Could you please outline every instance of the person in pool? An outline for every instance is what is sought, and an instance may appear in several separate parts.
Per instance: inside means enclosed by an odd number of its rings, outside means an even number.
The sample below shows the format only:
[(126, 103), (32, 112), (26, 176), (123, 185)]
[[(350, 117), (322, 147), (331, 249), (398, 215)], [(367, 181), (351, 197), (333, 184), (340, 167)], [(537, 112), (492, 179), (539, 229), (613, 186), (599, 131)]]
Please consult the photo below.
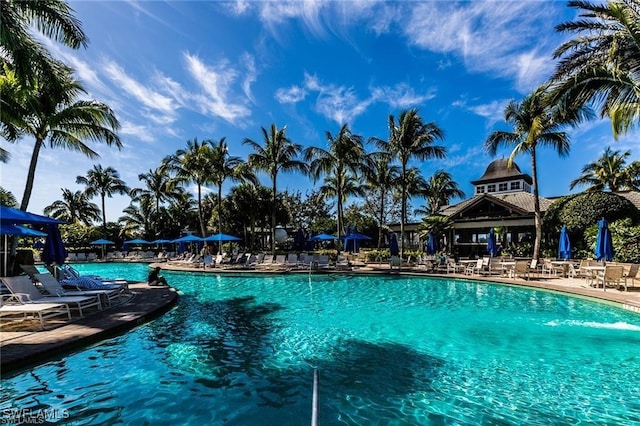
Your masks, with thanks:
[(161, 285), (168, 286), (168, 284), (165, 278), (159, 275), (159, 273), (161, 269), (160, 267), (156, 267), (149, 273), (148, 278), (148, 284), (151, 286), (157, 286)]

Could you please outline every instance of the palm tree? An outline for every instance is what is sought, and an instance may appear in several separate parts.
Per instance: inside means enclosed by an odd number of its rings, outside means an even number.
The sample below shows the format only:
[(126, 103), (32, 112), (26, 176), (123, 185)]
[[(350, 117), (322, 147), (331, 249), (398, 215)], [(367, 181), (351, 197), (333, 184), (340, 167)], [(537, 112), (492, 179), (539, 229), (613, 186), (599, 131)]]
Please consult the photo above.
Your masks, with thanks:
[(264, 148), (259, 143), (247, 138), (242, 143), (248, 145), (255, 151), (248, 156), (249, 166), (268, 173), (272, 182), (272, 197), (271, 232), (271, 251), (275, 254), (275, 235), (276, 219), (277, 197), (277, 177), (280, 171), (287, 172), (293, 172), (298, 171), (306, 173), (307, 165), (303, 162), (296, 159), (301, 151), (301, 145), (291, 142), (286, 135), (286, 126), (279, 130), (276, 125), (272, 124), (269, 130), (262, 128)]
[(166, 157), (163, 161), (163, 167), (174, 172), (176, 181), (183, 183), (195, 183), (197, 187), (198, 215), (200, 227), (201, 235), (205, 237), (207, 233), (206, 224), (202, 212), (202, 187), (213, 182), (213, 177), (210, 173), (212, 166), (212, 160), (214, 156), (212, 140), (205, 140), (200, 144), (196, 138), (187, 142), (187, 148), (183, 149), (177, 150), (175, 154)]
[(212, 169), (209, 171), (212, 177), (212, 181), (217, 185), (218, 193), (217, 201), (218, 209), (218, 228), (219, 232), (223, 232), (222, 223), (222, 186), (225, 180), (229, 178), (233, 181), (237, 182), (248, 181), (254, 184), (258, 183), (255, 175), (252, 171), (240, 157), (230, 156), (228, 151), (228, 147), (225, 136), (213, 147), (212, 165)]
[(493, 131), (484, 144), (490, 155), (495, 155), (498, 149), (502, 145), (514, 147), (509, 158), (509, 166), (518, 154), (526, 153), (531, 156), (532, 177), (534, 190), (534, 220), (536, 233), (535, 237), (533, 259), (539, 259), (542, 228), (537, 171), (537, 146), (553, 148), (561, 158), (567, 156), (570, 149), (570, 139), (567, 133), (559, 130), (567, 126), (574, 126), (590, 116), (590, 110), (584, 107), (563, 109), (559, 107), (552, 107), (548, 105), (547, 86), (542, 86), (521, 101), (511, 101), (505, 108), (505, 121), (513, 127), (513, 132), (501, 131)]
[[(422, 161), (435, 158), (445, 158), (447, 148), (433, 144), (437, 141), (444, 139), (444, 133), (434, 122), (424, 123), (417, 109), (402, 110), (397, 122), (394, 116), (390, 115), (388, 120), (389, 136), (388, 141), (376, 139), (378, 146), (383, 150), (390, 153), (400, 161), (401, 167), (400, 183), (402, 204), (401, 209), (401, 223), (400, 238), (404, 243), (404, 231), (407, 214), (407, 202), (409, 197), (408, 188), (409, 183), (408, 176), (408, 163), (413, 158)], [(404, 256), (404, 244), (402, 244), (400, 256)]]
[(401, 170), (399, 166), (392, 164), (392, 157), (389, 153), (383, 152), (369, 153), (370, 161), (370, 166), (365, 170), (366, 184), (369, 190), (375, 193), (379, 202), (378, 215), (378, 243), (377, 247), (381, 249), (383, 237), (383, 230), (386, 226), (385, 219), (385, 211), (386, 207), (385, 202), (388, 196), (398, 184)]
[(619, 0), (597, 5), (586, 1), (570, 1), (569, 6), (580, 10), (579, 18), (571, 22), (564, 23), (556, 27), (557, 31), (575, 34), (575, 38), (564, 43), (555, 50), (554, 57), (560, 59), (552, 79), (554, 83), (552, 103), (566, 103), (574, 105), (584, 105), (592, 102), (600, 104), (600, 114), (611, 118), (613, 134), (615, 138), (637, 124), (640, 114), (640, 8), (636, 0)]
[(54, 61), (41, 43), (34, 36), (32, 31), (35, 27), (45, 36), (74, 49), (87, 46), (88, 40), (82, 29), (80, 21), (73, 16), (74, 11), (65, 1), (59, 0), (38, 1), (2, 0), (0, 4), (0, 22), (2, 22), (2, 30), (0, 34), (0, 47), (3, 51), (2, 62), (10, 63), (23, 84), (30, 86), (34, 83), (39, 72), (53, 76), (58, 70), (58, 64)]
[(629, 150), (621, 154), (620, 151), (614, 151), (608, 146), (603, 154), (599, 159), (584, 166), (580, 177), (572, 181), (570, 185), (570, 190), (579, 185), (589, 185), (586, 191), (602, 191), (607, 189), (613, 192), (628, 190), (640, 191), (637, 180), (637, 176), (634, 163), (640, 164), (640, 162), (634, 162), (625, 167), (626, 159), (632, 154)]
[(341, 235), (341, 229), (340, 222), (342, 224), (344, 212), (341, 212), (346, 201), (349, 196), (365, 196), (365, 186), (360, 184), (360, 181), (353, 175), (344, 170), (338, 175), (329, 175), (325, 177), (323, 185), (320, 187), (320, 191), (324, 199), (330, 197), (334, 197), (337, 199), (338, 211), (338, 222), (337, 226), (338, 232), (338, 239)]
[(144, 196), (137, 200), (133, 200), (123, 211), (124, 214), (118, 220), (118, 222), (121, 226), (121, 237), (125, 239), (135, 235), (136, 236), (140, 235), (146, 238), (151, 234), (152, 230), (151, 219), (154, 213), (153, 208), (153, 201), (148, 197)]
[[(354, 195), (358, 192), (351, 181), (366, 170), (369, 160), (364, 147), (363, 138), (359, 135), (352, 133), (348, 125), (344, 124), (335, 137), (327, 130), (326, 135), (328, 150), (317, 147), (310, 147), (305, 150), (304, 155), (305, 161), (310, 162), (309, 171), (315, 182), (321, 175), (327, 176), (327, 188), (331, 188), (331, 194), (337, 198), (337, 236), (340, 237), (344, 231), (344, 203), (347, 197), (347, 189)], [(349, 190), (345, 185), (350, 185)]]
[(103, 228), (106, 233), (106, 220), (105, 197), (111, 198), (115, 194), (128, 194), (130, 189), (120, 177), (118, 172), (110, 166), (105, 169), (99, 164), (92, 167), (94, 168), (87, 172), (87, 176), (77, 176), (76, 183), (86, 185), (85, 192), (89, 198), (100, 195), (101, 199)]
[(15, 197), (11, 191), (7, 190), (2, 187), (0, 187), (0, 205), (15, 208), (17, 205), (17, 201)]
[(87, 145), (85, 141), (98, 142), (103, 142), (110, 146), (122, 147), (119, 136), (115, 133), (119, 127), (119, 123), (112, 110), (106, 105), (97, 101), (77, 100), (79, 94), (86, 93), (78, 81), (74, 79), (70, 68), (66, 68), (65, 74), (57, 77), (58, 81), (61, 85), (61, 90), (56, 90), (56, 84), (51, 84), (51, 80), (43, 77), (38, 81), (25, 105), (25, 113), (21, 121), (16, 126), (23, 134), (35, 137), (35, 143), (32, 154), (20, 209), (26, 211), (31, 195), (35, 176), (35, 172), (40, 151), (47, 141), (50, 148), (60, 148), (78, 151), (93, 159), (100, 156)]
[(426, 209), (416, 209), (416, 213), (427, 215), (436, 215), (441, 208), (449, 204), (450, 200), (454, 198), (462, 198), (466, 196), (453, 179), (451, 174), (443, 170), (437, 170), (429, 179), (421, 189), (421, 193), (427, 202)]
[(92, 222), (100, 220), (100, 208), (94, 203), (92, 203), (86, 193), (80, 191), (72, 192), (70, 189), (62, 188), (62, 200), (55, 201), (43, 210), (45, 214), (57, 219), (72, 223), (81, 222), (90, 227)]
[(177, 182), (170, 177), (161, 167), (160, 167), (145, 173), (139, 174), (138, 179), (145, 184), (145, 188), (135, 188), (130, 191), (132, 197), (148, 196), (152, 199), (157, 213), (160, 209), (160, 206), (163, 202), (177, 199), (180, 195), (181, 191), (177, 186)]

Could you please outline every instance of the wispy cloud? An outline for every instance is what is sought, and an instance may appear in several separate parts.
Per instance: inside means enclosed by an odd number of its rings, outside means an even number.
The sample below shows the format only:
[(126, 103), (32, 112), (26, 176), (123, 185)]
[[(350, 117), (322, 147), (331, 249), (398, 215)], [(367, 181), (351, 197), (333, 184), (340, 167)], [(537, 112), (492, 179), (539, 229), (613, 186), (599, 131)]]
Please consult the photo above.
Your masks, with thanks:
[(392, 108), (407, 108), (422, 104), (427, 101), (434, 98), (436, 90), (435, 89), (431, 89), (425, 93), (420, 94), (416, 93), (415, 89), (405, 83), (399, 83), (392, 87), (387, 86), (375, 87), (371, 88), (372, 95), (375, 100), (389, 104)]
[(306, 97), (307, 91), (303, 88), (295, 85), (288, 88), (281, 88), (277, 89), (274, 96), (277, 101), (281, 103), (296, 103), (302, 101)]
[(504, 112), (506, 105), (511, 101), (507, 99), (495, 100), (486, 104), (470, 105), (465, 96), (451, 103), (453, 107), (461, 108), (465, 110), (473, 112), (473, 113), (486, 119), (487, 121), (486, 127), (490, 128), (496, 123), (504, 120)]
[(192, 97), (197, 103), (197, 108), (203, 113), (222, 118), (231, 123), (235, 123), (239, 119), (248, 117), (252, 112), (245, 104), (245, 100), (235, 96), (232, 91), (232, 87), (238, 78), (238, 71), (229, 65), (229, 61), (223, 60), (214, 66), (207, 65), (196, 56), (185, 52), (184, 57), (186, 62), (187, 70), (195, 80), (202, 90), (201, 94), (193, 94)]
[(514, 79), (517, 90), (526, 92), (547, 78), (553, 66), (550, 55), (554, 45), (541, 39), (540, 33), (552, 33), (558, 6), (552, 3), (538, 2), (534, 4), (530, 2), (493, 2), (427, 2), (415, 4), (402, 27), (410, 43), (416, 46), (435, 52), (452, 53), (461, 57), (468, 69), (473, 72), (488, 72), (499, 76)]

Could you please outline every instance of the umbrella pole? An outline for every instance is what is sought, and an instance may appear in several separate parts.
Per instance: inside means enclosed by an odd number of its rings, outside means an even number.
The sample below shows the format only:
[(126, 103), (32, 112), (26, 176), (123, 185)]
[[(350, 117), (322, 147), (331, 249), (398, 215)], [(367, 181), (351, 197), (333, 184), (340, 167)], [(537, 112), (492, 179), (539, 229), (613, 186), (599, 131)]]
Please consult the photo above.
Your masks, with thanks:
[(5, 235), (4, 238), (4, 275), (2, 276), (8, 276), (7, 272), (8, 268), (8, 235)]

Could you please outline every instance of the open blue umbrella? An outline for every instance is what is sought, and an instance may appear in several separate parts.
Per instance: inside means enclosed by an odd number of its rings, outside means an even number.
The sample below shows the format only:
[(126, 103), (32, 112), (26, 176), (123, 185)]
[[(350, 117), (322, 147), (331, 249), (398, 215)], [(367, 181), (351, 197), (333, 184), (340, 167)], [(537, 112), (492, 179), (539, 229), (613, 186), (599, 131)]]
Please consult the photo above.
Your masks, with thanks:
[(602, 260), (609, 261), (613, 259), (614, 252), (611, 234), (609, 230), (607, 221), (603, 217), (598, 223), (598, 231), (596, 239), (595, 254), (598, 261)]
[(158, 240), (151, 241), (150, 244), (163, 244), (170, 243), (173, 241), (166, 239), (156, 239)]
[(62, 241), (61, 235), (57, 224), (53, 223), (47, 224), (47, 236), (41, 259), (45, 264), (49, 265), (55, 262), (58, 265), (63, 265), (67, 254), (66, 250)]
[(498, 253), (498, 249), (496, 241), (495, 232), (493, 228), (490, 228), (490, 229), (487, 242), (487, 251), (490, 255), (492, 257), (497, 255)]
[(92, 245), (110, 245), (115, 244), (114, 242), (109, 240), (103, 239), (98, 239), (91, 242), (89, 243)]
[(357, 253), (359, 248), (357, 243), (360, 241), (367, 240), (371, 240), (371, 238), (363, 234), (361, 234), (357, 232), (353, 232), (341, 237), (341, 238), (345, 240), (345, 250), (347, 250), (349, 246), (350, 242), (353, 242), (353, 249), (352, 251)]
[(217, 233), (219, 234), (214, 234), (207, 237), (202, 240), (205, 241), (218, 241), (216, 242), (225, 241), (241, 241), (242, 239), (238, 237), (222, 233)]
[(60, 224), (65, 222), (48, 217), (39, 215), (16, 209), (5, 206), (0, 206), (0, 223), (7, 224)]
[(390, 255), (393, 256), (398, 256), (399, 254), (399, 247), (397, 238), (397, 234), (395, 232), (390, 235), (389, 243)]
[(40, 237), (47, 236), (47, 233), (26, 227), (18, 225), (10, 224), (0, 224), (0, 235), (13, 235), (29, 237)]
[(146, 245), (151, 244), (149, 241), (139, 238), (136, 239), (124, 241), (124, 244), (137, 244)]
[(572, 252), (571, 245), (568, 232), (566, 226), (562, 226), (560, 233), (558, 251), (558, 258), (566, 260), (572, 257)]
[(437, 239), (434, 233), (432, 231), (430, 234), (429, 232), (426, 248), (426, 253), (429, 255), (435, 255), (438, 250), (438, 246)]
[(324, 233), (323, 233), (316, 235), (309, 238), (309, 241), (329, 241), (338, 239), (338, 237)]
[(190, 234), (185, 236), (171, 241), (172, 243), (176, 243), (185, 242), (185, 243), (192, 242), (199, 242), (204, 241), (204, 239), (195, 235)]

